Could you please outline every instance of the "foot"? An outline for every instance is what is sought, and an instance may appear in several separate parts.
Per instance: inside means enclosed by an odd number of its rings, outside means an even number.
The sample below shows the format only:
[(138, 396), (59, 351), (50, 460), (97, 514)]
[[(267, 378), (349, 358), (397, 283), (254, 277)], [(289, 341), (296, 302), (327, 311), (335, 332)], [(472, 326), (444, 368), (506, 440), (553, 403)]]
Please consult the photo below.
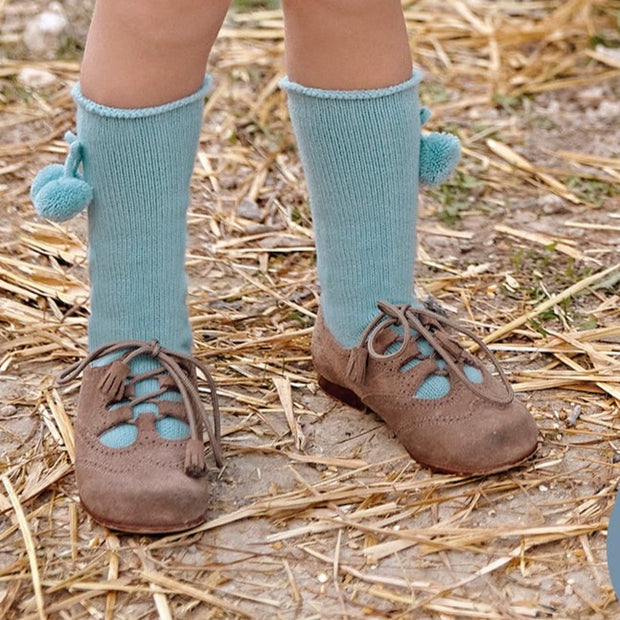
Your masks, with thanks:
[[(488, 348), (473, 334), (440, 315), (423, 308), (379, 302), (380, 313), (365, 330), (357, 347), (346, 349), (332, 335), (319, 314), (313, 335), (312, 353), (320, 384), (328, 393), (360, 409), (369, 408), (381, 417), (416, 461), (436, 471), (468, 475), (488, 474), (511, 468), (531, 456), (537, 448), (537, 429), (531, 414), (514, 396), (512, 389)], [(493, 376), (481, 362), (458, 343), (447, 328), (462, 332), (476, 342), (489, 358), (499, 375)]]
[[(76, 473), (79, 494), (84, 508), (99, 522), (108, 527), (128, 532), (157, 533), (180, 531), (196, 526), (205, 521), (208, 497), (203, 438), (203, 429), (207, 430), (217, 464), (221, 464), (219, 412), (215, 387), (207, 369), (189, 356), (164, 349), (155, 342), (126, 341), (102, 347), (63, 373), (59, 383), (66, 383), (83, 372), (75, 429)], [(214, 417), (214, 430), (208, 422), (196, 386), (196, 367), (201, 369), (210, 385)], [(189, 436), (183, 439), (167, 439), (158, 431), (157, 422), (171, 417), (187, 425)], [(112, 447), (101, 439), (121, 425), (134, 427), (134, 441), (122, 447)], [(147, 355), (157, 362), (157, 368), (141, 375), (132, 376), (131, 360)], [(153, 393), (136, 397), (134, 386), (144, 380), (156, 380), (158, 387)], [(116, 360), (104, 366), (95, 366), (90, 363), (112, 354), (121, 354)], [(134, 409), (146, 403), (156, 406), (156, 414), (152, 410), (135, 415)], [(179, 396), (174, 400), (160, 398), (172, 392)]]

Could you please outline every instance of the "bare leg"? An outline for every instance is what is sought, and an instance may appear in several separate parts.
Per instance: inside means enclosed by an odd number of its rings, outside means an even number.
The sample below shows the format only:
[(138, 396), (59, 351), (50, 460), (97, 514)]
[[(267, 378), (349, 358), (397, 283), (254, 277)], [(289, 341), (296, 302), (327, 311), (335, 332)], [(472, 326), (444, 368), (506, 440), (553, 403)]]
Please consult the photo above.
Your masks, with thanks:
[(282, 0), (285, 17), (287, 75), (291, 80), (310, 87), (347, 90), (379, 88), (403, 82), (411, 76), (412, 68), (410, 50), (400, 0)]
[(103, 0), (97, 0), (84, 54), (80, 79), (83, 95), (104, 105), (125, 108), (134, 108), (160, 105), (195, 92), (202, 85), (208, 56), (231, 0)]

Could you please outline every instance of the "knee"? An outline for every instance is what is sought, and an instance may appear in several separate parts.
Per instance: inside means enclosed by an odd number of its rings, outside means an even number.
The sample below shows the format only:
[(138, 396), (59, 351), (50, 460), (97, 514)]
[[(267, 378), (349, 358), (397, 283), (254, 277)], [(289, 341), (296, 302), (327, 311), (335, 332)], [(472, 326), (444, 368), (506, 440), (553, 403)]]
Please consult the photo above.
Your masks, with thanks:
[(153, 44), (180, 45), (199, 43), (213, 31), (217, 32), (232, 0), (176, 0), (172, 2), (168, 0), (105, 0), (116, 15), (118, 26), (129, 29), (138, 38)]

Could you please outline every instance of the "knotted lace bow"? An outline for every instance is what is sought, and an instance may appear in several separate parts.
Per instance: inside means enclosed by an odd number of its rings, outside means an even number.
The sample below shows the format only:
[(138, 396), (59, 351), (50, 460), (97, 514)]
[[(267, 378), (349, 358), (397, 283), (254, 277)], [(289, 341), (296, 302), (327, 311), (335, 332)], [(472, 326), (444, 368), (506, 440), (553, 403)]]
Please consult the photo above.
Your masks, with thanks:
[[(134, 378), (135, 382), (165, 374), (169, 376), (181, 395), (190, 431), (190, 439), (186, 442), (185, 473), (193, 478), (203, 475), (206, 469), (204, 454), (204, 445), (201, 430), (202, 424), (206, 429), (217, 465), (221, 467), (223, 463), (221, 444), (221, 427), (219, 406), (215, 383), (205, 365), (186, 354), (171, 351), (163, 347), (156, 341), (147, 342), (139, 341), (120, 341), (113, 344), (102, 346), (91, 353), (85, 358), (69, 367), (59, 377), (58, 382), (61, 386), (76, 378), (92, 361), (117, 352), (122, 352), (121, 356), (109, 364), (107, 371), (98, 387), (110, 398), (110, 402), (118, 401), (126, 397), (125, 380), (130, 373), (129, 362), (140, 355), (146, 355), (157, 361), (160, 367), (138, 375)], [(196, 387), (185, 370), (193, 367), (201, 371), (207, 382), (210, 390), (213, 416), (213, 429), (208, 419)], [(131, 407), (147, 401), (156, 403), (155, 399), (169, 390), (170, 386), (162, 385), (157, 391), (138, 397), (131, 397), (130, 402)]]
[[(369, 358), (379, 360), (395, 358), (405, 352), (413, 339), (424, 338), (434, 351), (429, 357), (440, 357), (466, 387), (478, 396), (500, 404), (509, 404), (514, 398), (513, 390), (495, 358), (482, 340), (471, 331), (441, 315), (423, 308), (405, 304), (397, 305), (379, 301), (378, 306), (380, 313), (368, 326), (364, 332), (357, 347), (352, 350), (348, 361), (347, 376), (357, 383), (363, 383)], [(496, 396), (489, 393), (467, 378), (460, 365), (465, 362), (475, 362), (475, 358), (448, 333), (444, 329), (449, 328), (468, 337), (478, 345), (498, 373), (506, 392), (504, 396)], [(377, 351), (376, 346), (378, 338), (385, 330), (399, 326), (402, 330), (402, 341), (397, 350), (389, 353)], [(438, 368), (428, 374), (446, 374), (445, 370)], [(426, 357), (419, 353), (415, 356), (421, 358)]]

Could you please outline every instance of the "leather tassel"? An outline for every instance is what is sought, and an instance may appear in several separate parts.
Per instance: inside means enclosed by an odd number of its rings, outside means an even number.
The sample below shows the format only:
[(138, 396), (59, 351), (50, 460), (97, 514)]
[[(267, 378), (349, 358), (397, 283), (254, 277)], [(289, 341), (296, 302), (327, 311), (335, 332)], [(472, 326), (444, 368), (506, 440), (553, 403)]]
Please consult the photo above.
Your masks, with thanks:
[(368, 355), (368, 351), (366, 347), (356, 347), (350, 353), (347, 365), (346, 372), (347, 376), (354, 382), (358, 384), (364, 383), (366, 374)]
[(186, 447), (185, 464), (185, 472), (188, 476), (196, 478), (202, 476), (206, 470), (206, 463), (204, 453), (204, 445), (202, 440), (190, 438), (187, 443)]
[(123, 399), (125, 390), (125, 380), (128, 376), (130, 372), (129, 366), (120, 360), (116, 360), (110, 364), (109, 368), (100, 383), (98, 387), (108, 398), (108, 402), (115, 402)]

